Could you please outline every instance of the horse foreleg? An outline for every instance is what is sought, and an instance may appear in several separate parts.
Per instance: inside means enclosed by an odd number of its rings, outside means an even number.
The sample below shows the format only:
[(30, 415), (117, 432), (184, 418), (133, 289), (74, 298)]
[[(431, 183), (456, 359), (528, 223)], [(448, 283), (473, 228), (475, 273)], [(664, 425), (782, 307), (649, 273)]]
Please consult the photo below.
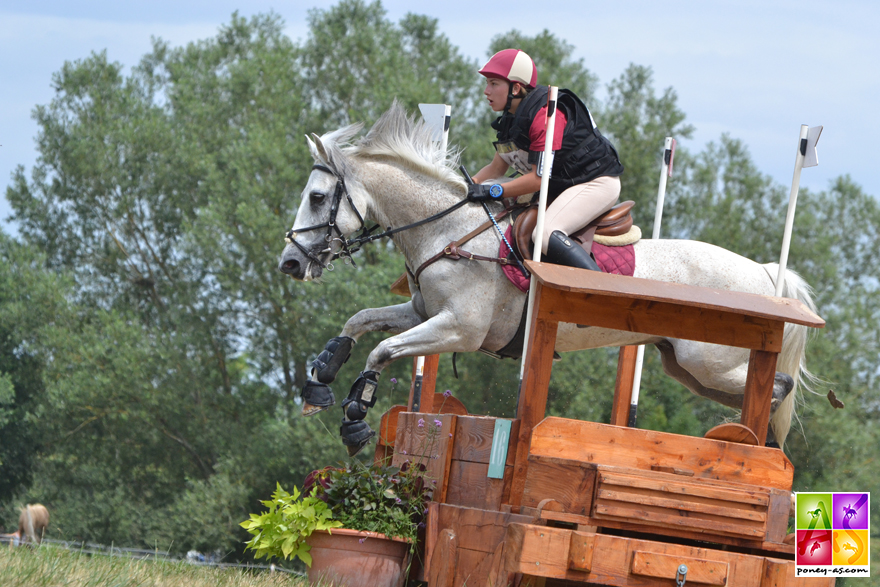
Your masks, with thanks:
[(442, 312), (437, 315), (381, 342), (370, 354), (364, 369), (353, 385), (347, 399), (343, 402), (344, 418), (340, 432), (350, 455), (353, 456), (366, 446), (375, 434), (364, 420), (369, 407), (373, 406), (376, 400), (375, 392), (381, 372), (393, 361), (403, 357), (428, 355), (454, 351), (475, 351), (485, 336), (481, 336), (475, 327), (462, 327), (452, 312)]
[(413, 308), (412, 301), (392, 306), (362, 310), (348, 320), (341, 334), (327, 342), (324, 348), (311, 363), (310, 378), (302, 389), (303, 407), (302, 412), (304, 416), (313, 415), (335, 405), (335, 398), (329, 384), (334, 381), (339, 370), (349, 357), (353, 346), (363, 334), (376, 331), (390, 332), (395, 334), (406, 331), (423, 321)]
[[(680, 382), (695, 394), (735, 409), (742, 409), (746, 379), (748, 371), (748, 351), (689, 341), (676, 341), (677, 347), (667, 339), (654, 344), (660, 350), (662, 363), (665, 373)], [(785, 373), (777, 372), (775, 376), (771, 404), (771, 417), (787, 398), (794, 387), (794, 380)], [(777, 439), (772, 425), (768, 431), (767, 445), (776, 445)]]

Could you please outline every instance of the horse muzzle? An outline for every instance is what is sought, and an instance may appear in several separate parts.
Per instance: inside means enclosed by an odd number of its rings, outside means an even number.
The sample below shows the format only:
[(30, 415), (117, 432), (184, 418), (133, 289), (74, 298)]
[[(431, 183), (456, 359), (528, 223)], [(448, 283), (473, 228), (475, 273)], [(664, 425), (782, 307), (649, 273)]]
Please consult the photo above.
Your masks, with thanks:
[[(296, 247), (288, 246), (282, 254), (278, 269), (283, 273), (288, 275), (295, 280), (304, 281), (309, 281), (320, 277), (323, 271), (322, 264), (314, 262), (301, 253)], [(318, 257), (322, 254), (317, 253)]]

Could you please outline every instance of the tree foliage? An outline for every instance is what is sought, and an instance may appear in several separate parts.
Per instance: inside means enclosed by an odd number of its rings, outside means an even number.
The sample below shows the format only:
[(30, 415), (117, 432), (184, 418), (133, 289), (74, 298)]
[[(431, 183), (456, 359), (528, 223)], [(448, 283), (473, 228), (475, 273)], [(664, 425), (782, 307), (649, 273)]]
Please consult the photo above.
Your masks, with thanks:
[[(397, 303), (386, 287), (404, 272), (403, 259), (385, 243), (361, 251), (355, 267), (341, 266), (319, 285), (292, 282), (276, 272), (277, 257), (312, 164), (302, 136), (357, 122), (372, 123), (396, 98), (413, 112), (421, 101), (453, 104), (451, 139), (473, 170), (491, 158), (491, 113), (483, 101), (479, 64), (468, 59), (439, 31), (437, 20), (412, 13), (392, 23), (379, 2), (345, 0), (309, 14), (309, 34), (302, 43), (288, 40), (277, 16), (233, 17), (214, 37), (178, 48), (160, 40), (129, 73), (102, 53), (66, 63), (53, 78), (54, 99), (35, 108), (40, 158), (29, 176), (19, 167), (6, 191), (19, 227), (17, 241), (0, 234), (0, 519), (10, 527), (22, 502), (40, 500), (53, 510), (53, 531), (62, 537), (164, 548), (239, 551), (245, 534), (237, 525), (277, 485), (299, 485), (307, 472), (343, 458), (337, 409), (309, 419), (299, 417), (299, 396), (309, 362), (357, 309)], [(810, 345), (808, 365), (823, 381), (802, 409), (803, 435), (792, 434), (788, 450), (797, 470), (796, 489), (879, 490), (869, 472), (877, 456), (878, 304), (878, 205), (846, 175), (823, 192), (802, 191), (789, 265), (813, 284), (826, 327)], [(607, 99), (597, 99), (599, 81), (573, 53), (575, 46), (545, 30), (533, 38), (512, 30), (491, 39), (486, 54), (515, 45), (532, 54), (544, 81), (573, 89), (590, 106), (603, 132), (614, 140), (624, 164), (623, 198), (638, 201), (637, 221), (648, 233), (664, 136), (687, 137), (692, 133), (672, 88), (656, 92), (650, 68), (633, 64), (607, 85)], [(786, 190), (759, 171), (742, 142), (726, 135), (697, 154), (679, 149), (664, 220), (664, 236), (705, 240), (763, 262), (776, 260), (782, 232)], [(610, 415), (616, 351), (599, 350), (567, 355), (554, 367), (549, 412), (604, 422)], [(697, 435), (735, 413), (691, 395), (663, 374), (657, 353), (648, 350), (643, 378), (639, 426)], [(459, 378), (452, 377), (452, 357), (442, 357), (438, 388), (452, 390), (474, 413), (513, 416), (516, 404), (518, 363), (472, 354), (455, 358)], [(369, 415), (374, 429), (381, 411), (406, 399), (411, 364), (403, 360), (383, 373), (380, 404)], [(333, 387), (344, 396), (380, 334), (363, 337)], [(831, 386), (848, 407), (833, 412), (822, 397)]]

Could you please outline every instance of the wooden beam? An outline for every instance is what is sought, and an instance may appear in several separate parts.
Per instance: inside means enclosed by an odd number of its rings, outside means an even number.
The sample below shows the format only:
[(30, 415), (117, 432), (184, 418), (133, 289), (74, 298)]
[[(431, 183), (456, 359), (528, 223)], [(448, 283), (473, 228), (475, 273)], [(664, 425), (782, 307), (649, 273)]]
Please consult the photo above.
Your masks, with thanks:
[(760, 446), (764, 446), (767, 436), (774, 380), (776, 372), (777, 354), (752, 349), (750, 357), (740, 423), (746, 426), (754, 432)]
[(534, 308), (527, 347), (531, 360), (526, 362), (518, 400), (517, 417), (520, 421), (516, 447), (516, 452), (510, 500), (512, 505), (520, 505), (524, 492), (531, 434), (532, 430), (545, 416), (549, 385), (558, 326), (557, 322), (541, 319), (537, 310), (541, 307), (545, 290), (539, 283), (535, 292)]
[(638, 346), (632, 345), (620, 347), (617, 374), (610, 424), (620, 426), (627, 426), (633, 387)]

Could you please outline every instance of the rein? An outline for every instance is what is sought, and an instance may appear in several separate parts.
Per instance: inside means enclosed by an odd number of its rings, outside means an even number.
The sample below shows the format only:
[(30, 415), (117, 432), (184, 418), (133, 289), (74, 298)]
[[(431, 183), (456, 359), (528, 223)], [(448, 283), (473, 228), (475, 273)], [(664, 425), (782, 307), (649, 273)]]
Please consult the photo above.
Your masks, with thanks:
[[(345, 185), (344, 178), (326, 166), (316, 163), (312, 168), (332, 175), (337, 179), (330, 216), (327, 222), (296, 230), (291, 229), (286, 233), (285, 241), (296, 246), (307, 257), (313, 262), (328, 270), (333, 270), (332, 261), (341, 257), (355, 266), (352, 256), (366, 244), (379, 239), (392, 236), (397, 233), (423, 225), (443, 217), (468, 203), (468, 199), (463, 199), (450, 207), (429, 217), (408, 225), (392, 229), (388, 227), (384, 232), (377, 234), (371, 234), (380, 226), (377, 224), (367, 229), (362, 215), (355, 205)], [(333, 253), (330, 263), (325, 263), (313, 252), (308, 250), (295, 240), (298, 233), (320, 230), (327, 227), (325, 239), (328, 243), (339, 242), (342, 250)], [(358, 218), (360, 223), (359, 233), (352, 238), (345, 238), (336, 224), (336, 220), (343, 193)], [(332, 252), (332, 246), (319, 252), (320, 253)], [(334, 230), (338, 236), (333, 236)]]

